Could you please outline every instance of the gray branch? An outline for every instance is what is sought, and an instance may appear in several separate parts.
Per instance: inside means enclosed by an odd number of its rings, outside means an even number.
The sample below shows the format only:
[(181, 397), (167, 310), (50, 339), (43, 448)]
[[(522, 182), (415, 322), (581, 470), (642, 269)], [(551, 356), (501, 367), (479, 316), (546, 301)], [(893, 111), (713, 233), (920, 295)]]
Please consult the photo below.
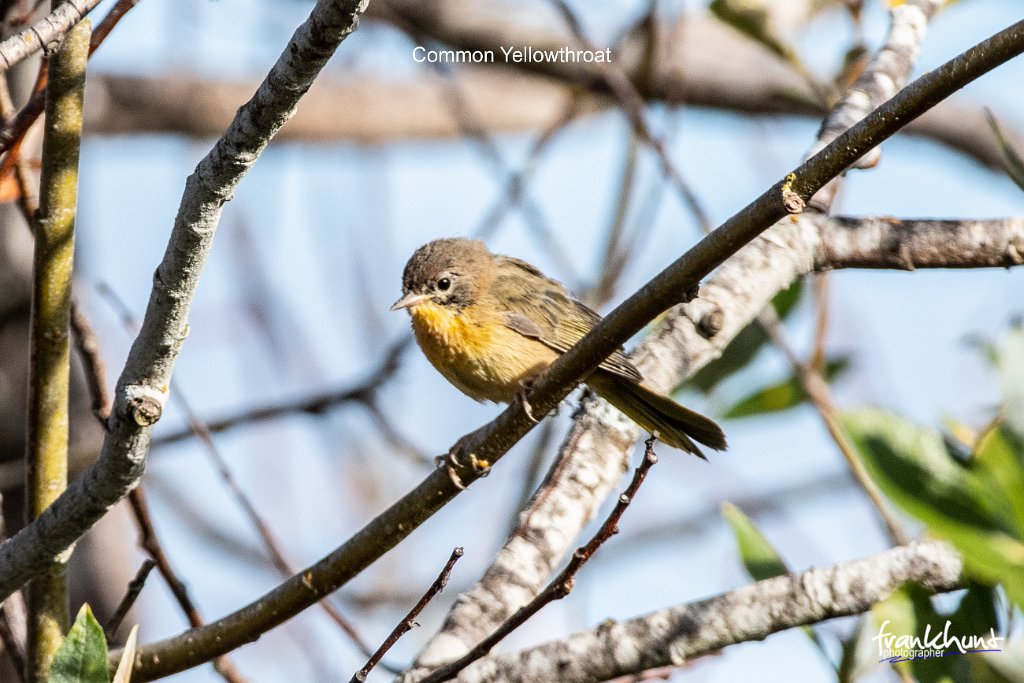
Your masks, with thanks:
[(848, 268), (887, 269), (1012, 267), (1024, 265), (1024, 218), (943, 220), (931, 219), (904, 220), (874, 217), (864, 218), (836, 217), (819, 219), (820, 228), (814, 262), (815, 270), (824, 270)]
[[(439, 633), (427, 643), (413, 667), (435, 667), (458, 658), (540, 590), (585, 524), (589, 522), (627, 467), (629, 449), (639, 435), (639, 428), (604, 402), (593, 398), (585, 402), (583, 416), (577, 420), (547, 481), (521, 516), (522, 520), (479, 582), (457, 599)], [(804, 214), (780, 221), (726, 262), (701, 290), (699, 298), (670, 312), (662, 323), (636, 350), (632, 357), (649, 385), (667, 391), (722, 353), (726, 344), (764, 308), (774, 295), (813, 269), (817, 230), (816, 217)], [(874, 82), (880, 80), (878, 71), (886, 67), (903, 71), (888, 74), (889, 87), (855, 87), (850, 90), (859, 110), (872, 107), (889, 98), (897, 83), (903, 82), (911, 62), (886, 58), (894, 52), (916, 55), (916, 48), (898, 46), (905, 41), (920, 41), (924, 35), (923, 26), (901, 31), (900, 21), (917, 21), (921, 14), (915, 11), (894, 13), (890, 35), (864, 76)], [(830, 116), (822, 127), (821, 138), (835, 139), (835, 127)], [(841, 103), (835, 110), (848, 127), (849, 108)], [(923, 16), (930, 16), (940, 0), (915, 2), (931, 9)]]
[(525, 650), (485, 658), (467, 668), (457, 679), (461, 683), (551, 681), (566, 683), (605, 680), (658, 667), (679, 666), (696, 657), (716, 652), (731, 644), (763, 639), (776, 632), (837, 617), (862, 613), (906, 582), (918, 582), (933, 593), (959, 589), (962, 560), (950, 546), (934, 540), (898, 547), (871, 557), (761, 581), (702, 601), (676, 606), (623, 622), (605, 622), (594, 629)]
[(53, 12), (23, 31), (0, 42), (0, 74), (41, 49), (49, 52), (61, 41), (66, 33), (86, 16), (102, 0), (64, 0)]
[(176, 358), (188, 331), (187, 316), (226, 200), (277, 131), (293, 113), (297, 103), (342, 40), (354, 30), (366, 0), (320, 0), (296, 33), (251, 100), (239, 109), (231, 125), (186, 181), (186, 186), (165, 255), (154, 276), (154, 283), (146, 314), (116, 388), (113, 408), (100, 457), (59, 499), (38, 518), (0, 546), (0, 599), (7, 596), (53, 559), (63, 556), (78, 538), (136, 485), (144, 469), (153, 425), (161, 415)]

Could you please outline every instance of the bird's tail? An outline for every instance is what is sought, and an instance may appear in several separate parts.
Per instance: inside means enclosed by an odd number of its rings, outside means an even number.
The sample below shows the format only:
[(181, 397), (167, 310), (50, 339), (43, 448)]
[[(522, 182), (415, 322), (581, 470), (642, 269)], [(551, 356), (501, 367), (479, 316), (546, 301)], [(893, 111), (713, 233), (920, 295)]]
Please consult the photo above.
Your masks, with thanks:
[(657, 435), (658, 439), (667, 444), (706, 459), (694, 440), (715, 450), (725, 450), (727, 446), (725, 436), (721, 428), (712, 420), (679, 404), (669, 397), (654, 391), (635, 381), (602, 372), (587, 378), (587, 384), (606, 400), (646, 430)]

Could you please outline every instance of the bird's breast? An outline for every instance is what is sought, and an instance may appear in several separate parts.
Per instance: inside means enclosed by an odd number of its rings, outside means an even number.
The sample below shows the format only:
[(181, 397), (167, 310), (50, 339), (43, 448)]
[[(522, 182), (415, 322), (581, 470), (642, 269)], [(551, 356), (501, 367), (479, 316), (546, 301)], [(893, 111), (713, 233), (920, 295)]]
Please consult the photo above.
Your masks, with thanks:
[(518, 334), (492, 316), (482, 315), (471, 307), (457, 311), (428, 301), (410, 308), (412, 325), (417, 342), (428, 359), (441, 374), (465, 394), (477, 400), (510, 402), (523, 382), (546, 368), (555, 359), (555, 353), (537, 341)]

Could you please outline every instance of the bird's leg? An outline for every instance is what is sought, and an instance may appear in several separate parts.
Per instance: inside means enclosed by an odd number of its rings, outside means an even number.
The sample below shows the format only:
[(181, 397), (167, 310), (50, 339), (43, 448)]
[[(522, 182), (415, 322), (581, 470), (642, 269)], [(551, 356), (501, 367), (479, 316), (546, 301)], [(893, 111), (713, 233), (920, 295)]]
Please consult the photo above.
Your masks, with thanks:
[(470, 445), (487, 427), (487, 425), (461, 437), (446, 454), (437, 456), (434, 463), (438, 467), (444, 467), (453, 484), (460, 490), (465, 489), (466, 486), (459, 475), (458, 470), (467, 467), (471, 468), (480, 477), (486, 477), (490, 472), (490, 463), (477, 457), (470, 449)]

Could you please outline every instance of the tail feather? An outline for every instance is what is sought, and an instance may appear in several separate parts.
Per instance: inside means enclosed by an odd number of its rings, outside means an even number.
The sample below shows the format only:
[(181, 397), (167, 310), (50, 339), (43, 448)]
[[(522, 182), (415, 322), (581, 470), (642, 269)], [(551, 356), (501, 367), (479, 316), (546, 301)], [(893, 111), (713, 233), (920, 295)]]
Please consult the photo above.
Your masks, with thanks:
[(667, 444), (706, 459), (694, 440), (715, 450), (725, 450), (727, 446), (724, 433), (714, 421), (679, 404), (670, 398), (636, 382), (610, 374), (600, 373), (590, 377), (587, 382), (598, 394), (646, 430), (658, 436), (659, 440)]

